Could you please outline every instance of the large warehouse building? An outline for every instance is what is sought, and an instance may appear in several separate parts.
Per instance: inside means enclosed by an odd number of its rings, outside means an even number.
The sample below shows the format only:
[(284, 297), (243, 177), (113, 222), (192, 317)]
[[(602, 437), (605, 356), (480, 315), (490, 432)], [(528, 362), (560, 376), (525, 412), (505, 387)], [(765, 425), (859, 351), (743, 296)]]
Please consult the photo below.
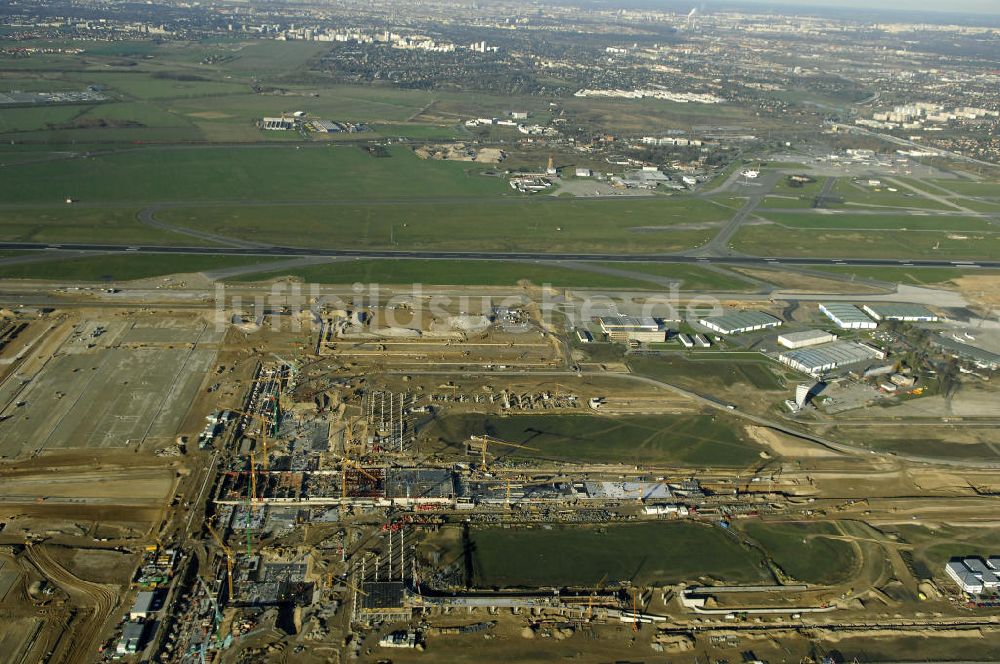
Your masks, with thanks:
[(756, 311), (739, 311), (723, 315), (704, 318), (700, 320), (700, 324), (716, 332), (727, 335), (744, 333), (782, 326), (782, 321), (778, 318), (767, 313)]
[(946, 572), (962, 589), (966, 593), (976, 595), (981, 594), (987, 590), (994, 591), (1000, 588), (1000, 557), (991, 557), (985, 564), (980, 558), (953, 559), (946, 564)]
[(923, 306), (911, 304), (867, 304), (862, 306), (865, 312), (877, 321), (887, 320), (911, 322), (939, 322), (939, 317)]
[(816, 377), (839, 368), (872, 360), (885, 358), (885, 353), (868, 345), (844, 341), (838, 341), (813, 347), (786, 351), (779, 354), (778, 359), (783, 363), (795, 369)]
[(661, 326), (659, 322), (651, 318), (640, 318), (624, 315), (605, 316), (598, 319), (602, 331), (613, 341), (663, 342), (666, 338), (666, 329)]
[(834, 342), (838, 339), (837, 335), (823, 331), (817, 330), (806, 331), (786, 333), (778, 336), (777, 340), (778, 344), (790, 349), (794, 349)]
[(877, 323), (870, 318), (856, 306), (846, 303), (826, 303), (819, 305), (819, 310), (842, 329), (876, 329)]

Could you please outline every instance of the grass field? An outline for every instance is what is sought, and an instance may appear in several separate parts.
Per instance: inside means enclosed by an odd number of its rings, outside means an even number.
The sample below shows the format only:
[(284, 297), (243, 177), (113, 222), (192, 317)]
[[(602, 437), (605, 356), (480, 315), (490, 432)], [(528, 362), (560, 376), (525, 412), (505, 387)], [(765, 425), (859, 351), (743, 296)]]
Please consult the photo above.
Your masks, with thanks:
[[(345, 203), (336, 205), (169, 208), (156, 213), (165, 222), (223, 235), (287, 245), (373, 248), (520, 251), (592, 251), (612, 248), (624, 252), (674, 251), (700, 245), (710, 238), (712, 230), (672, 229), (675, 225), (698, 221), (720, 220), (724, 213), (714, 205), (695, 199), (673, 198), (633, 200), (575, 200), (539, 198), (483, 202), (437, 200), (425, 202)], [(467, 177), (475, 185), (496, 184), (496, 179)], [(631, 232), (633, 228), (654, 225), (664, 227), (654, 232)], [(343, 194), (354, 198), (361, 192)]]
[(924, 268), (910, 267), (888, 268), (869, 268), (853, 266), (836, 267), (822, 266), (816, 266), (809, 269), (833, 273), (851, 275), (863, 279), (871, 279), (889, 282), (916, 285), (938, 285), (945, 284), (961, 277), (970, 275), (999, 274), (993, 270), (963, 270), (955, 268)]
[(795, 229), (876, 231), (881, 230), (908, 231), (987, 232), (996, 232), (997, 228), (984, 219), (975, 217), (930, 215), (870, 215), (843, 213), (831, 214), (812, 212), (771, 212), (766, 214), (766, 218), (786, 228)]
[(835, 524), (827, 522), (798, 522), (784, 523), (749, 521), (741, 525), (744, 532), (765, 549), (772, 560), (791, 579), (805, 583), (830, 585), (845, 581), (858, 561), (855, 550), (849, 542), (833, 539), (840, 534)]
[(675, 264), (657, 263), (639, 263), (605, 262), (599, 264), (608, 267), (678, 280), (684, 290), (746, 291), (755, 288), (750, 283), (730, 274), (700, 267)]
[(234, 256), (209, 256), (161, 255), (152, 254), (143, 256), (120, 255), (54, 259), (50, 261), (0, 265), (0, 279), (59, 279), (83, 281), (122, 281), (148, 278), (177, 273), (189, 273), (233, 267), (260, 265), (264, 267), (274, 259)]
[(938, 193), (938, 190), (928, 184), (935, 185), (948, 191), (963, 196), (994, 198), (1000, 198), (1000, 182), (981, 181), (977, 182), (955, 179), (931, 180), (927, 183), (918, 180), (904, 179), (902, 180), (918, 188), (929, 189), (934, 193)]
[(197, 239), (145, 226), (136, 219), (137, 210), (132, 208), (91, 208), (64, 205), (60, 208), (26, 208), (10, 209), (0, 212), (0, 241), (50, 242), (93, 242), (98, 241), (125, 244), (182, 244), (189, 245), (206, 244)]
[(524, 529), (475, 528), (470, 532), (474, 585), (482, 587), (594, 586), (607, 574), (607, 584), (630, 581), (641, 585), (662, 585), (712, 579), (733, 583), (768, 582), (769, 574), (758, 554), (744, 546), (733, 536), (717, 526), (684, 522), (653, 523), (613, 525), (601, 527), (564, 527)]
[(549, 284), (565, 288), (656, 289), (656, 285), (640, 280), (564, 268), (549, 264), (528, 263), (508, 261), (457, 261), (435, 260), (374, 259), (370, 260), (339, 261), (278, 272), (268, 272), (237, 277), (233, 281), (259, 281), (284, 276), (292, 276), (308, 283), (347, 284), (356, 282), (394, 284), (417, 284), (494, 286), (515, 285), (524, 279), (538, 285)]
[[(835, 185), (832, 192), (844, 198), (845, 202), (874, 206), (917, 208), (933, 210), (951, 210), (952, 208), (937, 201), (931, 200), (909, 190), (884, 182), (882, 187), (875, 188), (857, 184), (849, 178), (839, 178)], [(889, 187), (896, 188), (896, 192), (887, 191)], [(926, 188), (917, 185), (921, 190)]]
[(770, 368), (778, 365), (760, 354), (717, 353), (713, 356), (702, 353), (695, 353), (688, 356), (679, 354), (653, 357), (643, 356), (629, 356), (628, 364), (633, 373), (699, 390), (708, 387), (730, 387), (736, 385), (744, 385), (755, 390), (779, 391), (785, 389), (783, 382)]
[(0, 202), (56, 202), (73, 195), (87, 203), (128, 201), (145, 202), (177, 202), (215, 200), (295, 201), (300, 200), (424, 198), (465, 196), (474, 197), (494, 197), (511, 191), (501, 179), (477, 175), (478, 167), (467, 173), (468, 165), (438, 161), (422, 161), (406, 148), (393, 148), (391, 158), (376, 158), (356, 147), (190, 147), (183, 146), (172, 148), (140, 148), (77, 158), (22, 164), (16, 168), (0, 169), (6, 186), (0, 190)]
[(996, 542), (1000, 541), (1000, 529), (992, 525), (985, 524), (975, 527), (956, 526), (948, 524), (922, 525), (903, 523), (886, 528), (899, 534), (901, 541), (911, 546), (915, 572), (919, 578), (930, 578), (934, 576), (945, 579), (944, 566), (951, 559), (956, 557), (979, 556), (984, 558), (997, 555)]
[(789, 209), (808, 209), (813, 207), (814, 203), (814, 196), (793, 197), (790, 193), (782, 196), (769, 195), (764, 198), (760, 208)]
[(902, 231), (816, 230), (781, 228), (771, 225), (744, 226), (737, 234), (732, 244), (738, 251), (752, 255), (767, 256), (802, 256), (836, 258), (892, 258), (904, 260), (919, 258), (960, 259), (985, 259), (1000, 255), (1000, 236), (991, 233)]
[(17, 107), (0, 109), (0, 135), (11, 134), (42, 129), (51, 124), (57, 125), (70, 122), (93, 107), (86, 106), (67, 106)]
[(700, 414), (682, 415), (639, 416), (620, 418), (589, 415), (518, 415), (505, 417), (469, 414), (448, 416), (434, 420), (422, 434), (434, 452), (449, 451), (464, 454), (469, 436), (487, 434), (503, 440), (532, 447), (538, 451), (513, 448), (502, 450), (502, 457), (512, 459), (533, 457), (584, 463), (623, 463), (694, 466), (746, 466), (759, 458), (760, 447), (746, 439), (736, 423), (721, 416)]

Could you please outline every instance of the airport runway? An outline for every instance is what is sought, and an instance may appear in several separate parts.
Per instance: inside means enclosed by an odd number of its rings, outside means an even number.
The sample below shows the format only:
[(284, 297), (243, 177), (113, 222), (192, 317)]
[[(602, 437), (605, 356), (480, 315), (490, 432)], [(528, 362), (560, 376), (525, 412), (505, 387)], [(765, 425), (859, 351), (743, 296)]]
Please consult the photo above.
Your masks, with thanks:
[(589, 253), (410, 251), (330, 249), (299, 247), (198, 247), (77, 243), (0, 242), (0, 250), (50, 251), (54, 254), (70, 254), (78, 252), (167, 254), (295, 257), (319, 257), (368, 259), (509, 260), (547, 262), (578, 261), (729, 265), (760, 266), (825, 266), (979, 268), (1000, 269), (1000, 260), (972, 260), (849, 258), (720, 256), (699, 256), (672, 254), (635, 254)]

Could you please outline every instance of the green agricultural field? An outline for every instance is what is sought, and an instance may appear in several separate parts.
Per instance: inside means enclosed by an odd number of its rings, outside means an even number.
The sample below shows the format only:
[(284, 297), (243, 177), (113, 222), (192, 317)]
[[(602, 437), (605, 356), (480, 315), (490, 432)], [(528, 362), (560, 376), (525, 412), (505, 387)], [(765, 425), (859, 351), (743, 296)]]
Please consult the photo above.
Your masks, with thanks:
[(799, 522), (783, 523), (752, 521), (743, 523), (742, 529), (750, 538), (762, 546), (777, 567), (793, 580), (806, 583), (830, 585), (846, 581), (859, 563), (857, 553), (850, 542), (834, 539), (841, 534), (836, 525), (829, 522)]
[[(156, 217), (168, 223), (226, 236), (245, 237), (282, 245), (405, 249), (527, 251), (589, 251), (610, 250), (639, 253), (676, 251), (697, 246), (708, 240), (712, 230), (695, 230), (686, 225), (674, 230), (675, 225), (722, 218), (723, 210), (697, 199), (669, 198), (649, 200), (607, 199), (581, 200), (549, 198), (512, 198), (484, 202), (435, 200), (431, 202), (383, 203), (360, 202), (321, 206), (254, 206), (163, 209)], [(475, 185), (496, 184), (496, 180), (481, 177)], [(638, 232), (634, 229), (655, 225), (658, 230)], [(449, 184), (453, 192), (458, 184)]]
[(259, 257), (143, 254), (145, 255), (111, 255), (74, 258), (55, 257), (51, 260), (43, 262), (31, 262), (0, 265), (0, 278), (90, 281), (123, 281), (148, 278), (172, 274), (197, 272), (234, 267), (259, 265), (263, 268), (275, 260)]
[(549, 284), (564, 288), (655, 289), (655, 285), (645, 281), (560, 267), (555, 265), (508, 261), (468, 261), (385, 259), (335, 261), (330, 263), (297, 268), (290, 270), (240, 276), (232, 281), (261, 281), (290, 275), (307, 283), (335, 284), (368, 283), (491, 286), (515, 285), (522, 281), (529, 281), (537, 285)]
[(431, 452), (465, 453), (469, 436), (487, 434), (503, 440), (536, 448), (532, 450), (514, 448), (497, 450), (497, 454), (509, 459), (534, 457), (583, 463), (626, 463), (704, 467), (711, 466), (744, 466), (758, 460), (762, 448), (747, 439), (737, 423), (720, 415), (701, 414), (642, 416), (619, 418), (594, 415), (532, 415), (494, 416), (467, 414), (435, 419), (421, 434)]
[(0, 211), (0, 240), (10, 242), (48, 242), (87, 243), (96, 241), (125, 244), (173, 244), (196, 245), (206, 243), (197, 239), (145, 226), (136, 219), (137, 210), (129, 208), (94, 208), (64, 205), (58, 208), (13, 208)]
[(271, 201), (461, 197), (494, 197), (511, 191), (501, 179), (478, 175), (478, 169), (455, 162), (423, 161), (406, 148), (393, 148), (391, 157), (377, 158), (354, 146), (331, 147), (327, 146), (203, 147), (180, 146), (176, 147), (148, 147), (42, 163), (24, 164), (15, 169), (0, 170), (6, 187), (0, 190), (0, 202), (56, 202), (71, 194), (87, 203), (120, 201), (173, 202), (216, 200), (248, 200)]
[(801, 256), (835, 258), (891, 258), (903, 260), (922, 258), (957, 259), (985, 259), (1000, 255), (1000, 236), (993, 233), (969, 232), (808, 230), (783, 228), (778, 233), (773, 225), (744, 226), (736, 235), (732, 244), (735, 249), (746, 254), (764, 256)]
[(641, 585), (658, 585), (715, 580), (736, 584), (772, 581), (770, 575), (759, 554), (740, 543), (734, 536), (718, 526), (687, 522), (661, 522), (614, 525), (540, 528), (472, 528), (470, 536), (473, 581), (477, 587), (513, 587), (594, 586), (606, 575), (606, 583), (632, 582)]
[(726, 388), (736, 385), (744, 385), (755, 390), (781, 391), (787, 388), (772, 369), (780, 366), (761, 354), (733, 353), (712, 353), (696, 352), (683, 355), (679, 353), (661, 356), (633, 356), (628, 358), (627, 362), (631, 372), (700, 391), (712, 387)]
[(827, 230), (858, 230), (862, 231), (895, 230), (901, 231), (996, 232), (997, 228), (984, 219), (974, 217), (935, 215), (893, 215), (871, 214), (827, 213), (817, 212), (770, 212), (763, 216), (785, 228)]

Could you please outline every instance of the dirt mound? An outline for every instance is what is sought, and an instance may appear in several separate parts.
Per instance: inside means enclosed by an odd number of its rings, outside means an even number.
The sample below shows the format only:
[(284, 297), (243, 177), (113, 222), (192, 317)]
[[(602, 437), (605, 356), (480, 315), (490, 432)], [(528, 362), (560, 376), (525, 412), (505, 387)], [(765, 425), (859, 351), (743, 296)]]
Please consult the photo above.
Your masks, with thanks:
[(811, 458), (822, 457), (834, 457), (839, 455), (835, 452), (816, 444), (810, 443), (788, 435), (763, 427), (750, 425), (746, 427), (747, 434), (754, 441), (770, 449), (778, 456), (791, 457), (807, 457)]

